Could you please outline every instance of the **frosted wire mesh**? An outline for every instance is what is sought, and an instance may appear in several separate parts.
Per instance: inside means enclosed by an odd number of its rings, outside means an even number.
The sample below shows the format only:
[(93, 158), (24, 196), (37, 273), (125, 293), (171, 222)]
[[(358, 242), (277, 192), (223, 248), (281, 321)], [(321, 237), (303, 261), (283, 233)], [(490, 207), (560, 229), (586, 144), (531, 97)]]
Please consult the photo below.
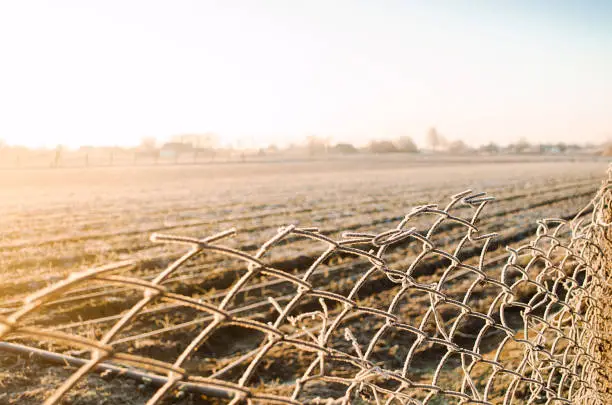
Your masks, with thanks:
[[(46, 404), (56, 403), (90, 374), (120, 374), (150, 382), (148, 391), (142, 393), (148, 404), (158, 404), (189, 390), (228, 403), (374, 403), (378, 404), (501, 403), (601, 403), (593, 377), (600, 366), (594, 352), (599, 343), (592, 322), (601, 309), (596, 292), (608, 287), (602, 271), (592, 266), (602, 255), (592, 236), (609, 226), (602, 215), (610, 199), (608, 180), (589, 205), (571, 220), (549, 218), (539, 221), (535, 237), (527, 244), (492, 258), (485, 257), (496, 241), (496, 234), (480, 232), (479, 215), (492, 199), (482, 193), (463, 192), (452, 197), (446, 206), (428, 205), (416, 207), (392, 229), (375, 233), (345, 233), (335, 240), (313, 228), (285, 227), (253, 253), (227, 246), (226, 242), (234, 233), (233, 229), (203, 239), (157, 234), (152, 237), (155, 242), (185, 245), (188, 252), (150, 277), (139, 276), (129, 261), (81, 272), (29, 296), (20, 307), (0, 318), (0, 341), (4, 349), (33, 348), (52, 342), (51, 352), (73, 365), (69, 377), (47, 394)], [(113, 298), (113, 291), (135, 291), (141, 296), (117, 315), (63, 325), (38, 325), (36, 315), (63, 301), (86, 299), (100, 283), (108, 287), (101, 296)], [(220, 267), (227, 258), (243, 263), (229, 287), (219, 291), (181, 292), (175, 280), (179, 271), (202, 254), (218, 257)], [(303, 268), (275, 268), (268, 255), (305, 239), (314, 241), (321, 249)], [(131, 349), (140, 342), (162, 342), (164, 335), (190, 330), (170, 362)], [(179, 322), (151, 323), (146, 331), (132, 326), (151, 313), (174, 314), (187, 309), (189, 314)], [(220, 338), (229, 340), (247, 336), (250, 346), (230, 353), (215, 352), (207, 342)], [(106, 325), (101, 333), (85, 334), (83, 328), (98, 323)], [(207, 352), (195, 365), (190, 363), (198, 348)], [(213, 366), (206, 368), (202, 358), (214, 359)], [(401, 246), (403, 257), (389, 256)], [(430, 223), (426, 229), (416, 229), (423, 221)]]

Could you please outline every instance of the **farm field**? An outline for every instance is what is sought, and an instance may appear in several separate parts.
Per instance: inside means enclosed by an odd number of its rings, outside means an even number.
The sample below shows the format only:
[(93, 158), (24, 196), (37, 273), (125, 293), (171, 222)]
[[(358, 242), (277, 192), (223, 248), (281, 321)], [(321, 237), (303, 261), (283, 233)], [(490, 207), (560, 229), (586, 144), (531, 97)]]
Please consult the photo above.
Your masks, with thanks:
[[(558, 160), (522, 159), (518, 161), (485, 159), (476, 162), (470, 159), (404, 161), (397, 157), (369, 156), (326, 161), (233, 163), (226, 164), (0, 171), (0, 316), (14, 313), (26, 296), (74, 272), (119, 261), (134, 260), (130, 273), (149, 281), (186, 251), (185, 245), (153, 243), (150, 239), (152, 232), (202, 239), (234, 227), (237, 235), (223, 240), (223, 245), (253, 254), (283, 226), (316, 227), (321, 234), (338, 241), (344, 232), (376, 234), (394, 228), (414, 207), (426, 204), (446, 205), (452, 195), (469, 189), (496, 197), (478, 217), (479, 232), (500, 234), (489, 248), (488, 259), (504, 255), (506, 245), (518, 246), (533, 236), (540, 218), (571, 218), (590, 201), (601, 184), (608, 162), (600, 159)], [(28, 324), (98, 338), (143, 296), (141, 291), (94, 282), (67, 293), (29, 317)], [(171, 363), (210, 320), (191, 308), (154, 302), (147, 306), (148, 312), (115, 337), (113, 344), (130, 353)], [(216, 304), (248, 268), (242, 260), (213, 252), (196, 256), (166, 280), (169, 290)], [(40, 403), (69, 373), (69, 367), (34, 364), (19, 356), (0, 352), (0, 403)], [(240, 366), (232, 364), (260, 345), (262, 337), (236, 327), (227, 327), (187, 360), (185, 368), (202, 376), (222, 375), (229, 381), (238, 382)], [(295, 287), (268, 275), (251, 279), (246, 291), (227, 307), (244, 317), (272, 322), (276, 304), (287, 304)], [(130, 380), (89, 375), (86, 379), (93, 391), (80, 384), (67, 395), (72, 404), (115, 403), (137, 404), (146, 402), (156, 389)], [(273, 247), (265, 256), (267, 264), (300, 276), (326, 248), (319, 241), (295, 238)], [(311, 360), (289, 350), (271, 354), (250, 386), (259, 390), (264, 383), (280, 395)], [(340, 254), (321, 264), (312, 280), (320, 289), (332, 284), (334, 291), (350, 291), (367, 259)], [(359, 302), (374, 307), (388, 306), (393, 288), (380, 277), (358, 295)], [(389, 262), (399, 269), (408, 264), (419, 246), (401, 243), (387, 252)], [(435, 234), (438, 247), (451, 252), (465, 232), (448, 225)], [(416, 322), (426, 305), (426, 296), (417, 296), (401, 310), (402, 316)], [(428, 362), (437, 355), (429, 353), (416, 361), (415, 379), (431, 377)], [(416, 278), (425, 283), (449, 263), (432, 261)], [(88, 354), (65, 344), (36, 343), (36, 345), (78, 357)], [(209, 403), (212, 399), (191, 394), (171, 396), (168, 403)], [(429, 230), (431, 219), (418, 217), (410, 224), (420, 232)], [(467, 263), (477, 263), (482, 252), (476, 247), (460, 258)], [(455, 215), (470, 219), (472, 207), (458, 206)], [(359, 330), (363, 318), (346, 319)], [(456, 288), (459, 296), (467, 281), (458, 280)], [(496, 274), (500, 263), (492, 263), (489, 272)], [(388, 358), (387, 368), (402, 368)], [(366, 329), (356, 340), (368, 341)], [(486, 295), (476, 305), (486, 305)], [(32, 341), (18, 336), (15, 341)]]

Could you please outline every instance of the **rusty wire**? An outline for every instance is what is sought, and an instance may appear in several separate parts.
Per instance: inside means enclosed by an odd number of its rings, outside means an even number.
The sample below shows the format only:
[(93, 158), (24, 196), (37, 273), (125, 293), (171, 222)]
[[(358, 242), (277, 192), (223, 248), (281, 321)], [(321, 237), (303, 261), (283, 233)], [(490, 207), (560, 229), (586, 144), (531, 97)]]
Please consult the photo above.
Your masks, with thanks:
[[(595, 265), (603, 253), (592, 239), (597, 230), (611, 226), (604, 213), (610, 201), (610, 178), (587, 206), (572, 220), (550, 218), (539, 221), (536, 235), (530, 242), (492, 260), (485, 258), (497, 234), (482, 232), (487, 224), (478, 224), (479, 216), (493, 198), (469, 190), (452, 196), (447, 206), (427, 205), (416, 207), (392, 229), (377, 233), (347, 232), (335, 239), (314, 228), (284, 226), (253, 254), (223, 243), (236, 232), (232, 229), (204, 238), (154, 234), (153, 242), (186, 245), (187, 252), (153, 277), (130, 274), (136, 263), (131, 260), (73, 274), (64, 280), (27, 297), (20, 306), (0, 319), (0, 350), (35, 353), (50, 360), (60, 359), (77, 369), (46, 398), (45, 404), (59, 403), (86, 375), (103, 371), (125, 370), (126, 376), (148, 378), (156, 388), (146, 403), (157, 404), (177, 391), (193, 391), (239, 403), (331, 403), (430, 404), (443, 397), (448, 403), (602, 403), (593, 374), (601, 366), (594, 352), (599, 339), (592, 321), (602, 311), (597, 292), (610, 281)], [(111, 324), (100, 337), (83, 335), (77, 327), (91, 324), (86, 320), (68, 325), (37, 325), (36, 314), (72, 291), (88, 290), (93, 283), (119, 287), (116, 291), (139, 291), (141, 297), (123, 313), (103, 319)], [(243, 269), (228, 289), (201, 296), (173, 291), (167, 283), (181, 268), (203, 254), (229, 258), (243, 263)], [(198, 349), (218, 335), (225, 336), (229, 327), (258, 338), (246, 352), (232, 353), (214, 369), (196, 372), (186, 365)], [(181, 351), (171, 362), (131, 351), (133, 342), (188, 328), (195, 329), (196, 335), (181, 345)], [(292, 271), (275, 267), (265, 256), (287, 243), (310, 240), (324, 247), (307, 268)], [(160, 309), (176, 311), (188, 307), (198, 315), (182, 323), (129, 333), (139, 319)], [(363, 263), (338, 280), (329, 265), (331, 258), (342, 256)], [(298, 360), (287, 367), (285, 381), (279, 382), (266, 375), (269, 362), (281, 367), (286, 359)], [(464, 231), (451, 249), (441, 242), (448, 223)], [(424, 233), (411, 224), (430, 217), (430, 227)], [(48, 351), (38, 348), (44, 342), (54, 342), (65, 351)], [(246, 293), (259, 290), (263, 299), (246, 302)], [(398, 246), (403, 246), (404, 260), (390, 259)], [(79, 350), (80, 357), (70, 357), (70, 351)], [(280, 289), (276, 297), (265, 289)]]

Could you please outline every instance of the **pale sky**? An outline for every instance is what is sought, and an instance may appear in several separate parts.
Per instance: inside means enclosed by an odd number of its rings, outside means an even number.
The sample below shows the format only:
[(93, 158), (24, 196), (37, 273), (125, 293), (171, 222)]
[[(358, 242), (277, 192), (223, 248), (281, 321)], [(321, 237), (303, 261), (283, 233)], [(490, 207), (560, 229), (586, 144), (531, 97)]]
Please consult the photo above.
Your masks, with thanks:
[(216, 132), (226, 144), (241, 139), (258, 144), (295, 142), (312, 133), (358, 144), (372, 138), (392, 138), (408, 134), (422, 145), (427, 127), (434, 126), (447, 137), (478, 145), (492, 140), (504, 144), (524, 137), (531, 141), (600, 142), (612, 136), (612, 1), (315, 1), (245, 1), (58, 0), (54, 1), (0, 0), (0, 137), (10, 143), (32, 146), (63, 144), (136, 145), (143, 136), (166, 138), (174, 134)]

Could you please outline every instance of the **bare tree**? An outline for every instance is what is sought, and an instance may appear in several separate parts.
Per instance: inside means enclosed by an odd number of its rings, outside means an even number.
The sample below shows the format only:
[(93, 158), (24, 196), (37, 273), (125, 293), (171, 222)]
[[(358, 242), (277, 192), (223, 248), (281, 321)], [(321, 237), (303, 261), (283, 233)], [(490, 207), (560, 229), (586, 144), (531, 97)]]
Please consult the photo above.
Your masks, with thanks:
[(216, 149), (219, 145), (219, 138), (217, 134), (210, 132), (202, 134), (193, 136), (193, 141), (192, 141), (194, 148), (205, 149)]
[(54, 163), (54, 167), (59, 167), (63, 152), (63, 146), (61, 145), (57, 145), (55, 151)]
[(515, 151), (518, 153), (523, 153), (527, 151), (531, 146), (527, 139), (523, 137), (521, 137), (518, 142), (515, 146)]
[(396, 141), (397, 149), (402, 152), (413, 153), (419, 152), (418, 151), (418, 149), (411, 137), (407, 136), (402, 136)]
[(438, 133), (438, 131), (433, 127), (428, 130), (427, 137), (427, 142), (431, 147), (431, 149), (435, 151), (442, 147), (444, 144), (445, 146), (446, 141), (442, 135)]
[(140, 144), (140, 148), (144, 150), (148, 150), (149, 151), (155, 149), (157, 142), (156, 138), (154, 137), (143, 137), (141, 140)]
[(469, 147), (461, 140), (456, 140), (449, 143), (448, 147), (448, 151), (452, 153), (463, 153), (468, 151)]
[(154, 137), (143, 137), (141, 140), (140, 145), (135, 149), (134, 154), (133, 162), (135, 165), (140, 158), (153, 158), (156, 164), (159, 157), (160, 151), (158, 147), (158, 140)]
[(318, 154), (322, 154), (327, 152), (328, 147), (328, 140), (314, 135), (309, 135), (307, 138), (307, 142), (309, 154), (311, 156)]
[(480, 146), (479, 151), (479, 152), (484, 153), (494, 154), (499, 152), (501, 149), (496, 143), (492, 142), (488, 144)]

